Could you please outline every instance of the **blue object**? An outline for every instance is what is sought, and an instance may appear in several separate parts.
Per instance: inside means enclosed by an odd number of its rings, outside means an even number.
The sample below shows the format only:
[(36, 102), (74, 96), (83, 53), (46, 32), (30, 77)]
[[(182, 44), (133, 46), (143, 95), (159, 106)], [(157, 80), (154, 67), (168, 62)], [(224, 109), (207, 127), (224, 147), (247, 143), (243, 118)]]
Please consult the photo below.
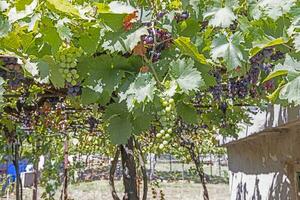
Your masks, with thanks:
[[(7, 176), (8, 174), (11, 178), (12, 182), (15, 182), (16, 178), (16, 172), (14, 164), (12, 162), (8, 164), (7, 171)], [(19, 161), (19, 173), (25, 172), (26, 170), (26, 169), (28, 162), (27, 160), (23, 160)]]

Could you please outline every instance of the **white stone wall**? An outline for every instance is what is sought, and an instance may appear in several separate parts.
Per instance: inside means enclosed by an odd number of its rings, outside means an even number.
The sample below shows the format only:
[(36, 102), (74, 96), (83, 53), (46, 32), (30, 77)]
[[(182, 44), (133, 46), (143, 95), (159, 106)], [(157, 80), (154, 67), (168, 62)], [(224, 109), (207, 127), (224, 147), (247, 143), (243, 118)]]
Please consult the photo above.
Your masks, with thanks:
[(237, 173), (231, 173), (230, 178), (231, 200), (272, 200), (270, 199), (279, 200), (292, 200), (292, 195), (291, 184), (292, 184), (288, 177), (285, 174), (273, 172), (266, 174), (262, 174), (256, 175), (239, 172)]
[(228, 154), (228, 161), (230, 178), (231, 200), (295, 200), (296, 198), (295, 184), (294, 180), (295, 172), (293, 168), (295, 163), (300, 163), (300, 127), (298, 123), (295, 123), (294, 126), (289, 125), (288, 129), (280, 129), (283, 131), (259, 135), (254, 138), (231, 144), (232, 145), (227, 146)]

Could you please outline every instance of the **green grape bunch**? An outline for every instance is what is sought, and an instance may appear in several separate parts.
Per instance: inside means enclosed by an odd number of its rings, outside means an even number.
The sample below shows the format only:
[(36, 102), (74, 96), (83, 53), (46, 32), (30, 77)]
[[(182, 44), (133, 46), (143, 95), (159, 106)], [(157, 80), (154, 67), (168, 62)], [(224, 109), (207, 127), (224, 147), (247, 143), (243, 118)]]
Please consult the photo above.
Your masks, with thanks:
[(79, 76), (78, 72), (76, 68), (78, 59), (82, 54), (83, 52), (81, 48), (77, 48), (73, 46), (65, 47), (67, 46), (61, 46), (57, 54), (57, 60), (59, 64), (60, 68), (59, 70), (63, 75), (64, 79), (73, 86), (77, 85), (79, 77)]
[(173, 128), (176, 122), (177, 116), (175, 104), (174, 99), (170, 97), (165, 96), (161, 98), (161, 103), (163, 108), (162, 110), (158, 112), (159, 120), (161, 127), (160, 131), (156, 134), (156, 141), (160, 143), (158, 147), (161, 151), (166, 150), (167, 145), (169, 144), (172, 139), (173, 132)]

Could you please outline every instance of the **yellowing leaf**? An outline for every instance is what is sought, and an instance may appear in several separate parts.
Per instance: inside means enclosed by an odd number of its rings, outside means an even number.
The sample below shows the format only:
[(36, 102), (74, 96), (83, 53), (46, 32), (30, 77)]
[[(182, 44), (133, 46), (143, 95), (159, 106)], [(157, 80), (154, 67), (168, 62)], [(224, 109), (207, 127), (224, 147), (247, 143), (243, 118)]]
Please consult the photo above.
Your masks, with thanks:
[(200, 63), (205, 64), (207, 63), (205, 58), (204, 55), (199, 53), (196, 46), (190, 41), (190, 38), (186, 37), (179, 37), (174, 41), (176, 46), (179, 48), (182, 53), (189, 56), (193, 58)]
[(252, 57), (258, 53), (260, 51), (265, 48), (277, 45), (283, 44), (287, 42), (288, 41), (286, 41), (282, 38), (278, 38), (273, 40), (268, 39), (265, 41), (259, 44), (254, 44), (254, 49), (253, 47), (250, 51), (251, 58)]
[(70, 1), (64, 0), (47, 0), (48, 5), (50, 9), (55, 9), (55, 10), (63, 13), (70, 16), (74, 16), (81, 17), (79, 11), (75, 8), (76, 7), (69, 2)]

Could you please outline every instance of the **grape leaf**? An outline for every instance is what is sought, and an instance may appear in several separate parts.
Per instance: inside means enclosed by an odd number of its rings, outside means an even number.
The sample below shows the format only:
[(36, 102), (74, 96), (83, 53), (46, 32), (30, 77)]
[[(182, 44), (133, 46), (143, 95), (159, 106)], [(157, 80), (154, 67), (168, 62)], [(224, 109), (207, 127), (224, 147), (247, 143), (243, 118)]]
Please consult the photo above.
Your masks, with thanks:
[(119, 84), (124, 73), (124, 72), (117, 69), (116, 70), (113, 64), (113, 58), (108, 55), (103, 55), (95, 58), (85, 57), (79, 60), (79, 62), (77, 66), (78, 72), (78, 73), (83, 81), (84, 79), (83, 85), (94, 89), (95, 90), (100, 87), (100, 81), (102, 86), (102, 90), (108, 92), (109, 95), (117, 88)]
[(133, 121), (132, 119), (133, 130), (134, 134), (139, 134), (143, 132), (148, 130), (154, 117), (149, 110), (150, 109), (146, 110), (138, 109), (139, 110), (135, 110), (135, 112), (133, 114)]
[(182, 53), (182, 54), (187, 55), (193, 58), (200, 63), (205, 64), (206, 64), (206, 59), (203, 55), (198, 52), (197, 48), (190, 40), (190, 38), (186, 37), (180, 37), (174, 40), (175, 44), (178, 48), (179, 48)]
[(68, 42), (70, 41), (72, 37), (72, 33), (70, 28), (68, 27), (66, 22), (68, 22), (68, 20), (59, 20), (56, 27), (57, 27), (57, 31), (62, 40), (68, 41)]
[(89, 55), (90, 55), (96, 52), (99, 43), (100, 33), (100, 28), (90, 27), (87, 31), (82, 34), (79, 40), (79, 44), (85, 52)]
[(118, 33), (118, 32), (114, 34), (110, 32), (109, 35), (110, 33), (111, 40), (109, 37), (108, 40), (104, 42), (102, 46), (103, 48), (112, 52), (123, 52), (132, 51), (137, 44), (141, 41), (141, 36), (144, 35), (148, 34), (148, 32), (147, 28), (144, 26), (132, 31), (131, 33), (122, 31), (122, 33)]
[(191, 37), (195, 36), (197, 32), (199, 29), (199, 25), (197, 21), (192, 19), (190, 19), (182, 21), (179, 25), (180, 30), (179, 31), (179, 35), (186, 37)]
[(171, 67), (170, 69), (170, 73), (172, 77), (177, 83), (179, 87), (183, 92), (187, 93), (191, 91), (198, 91), (201, 85), (202, 87), (204, 83), (200, 72), (195, 68), (194, 67), (194, 62), (193, 60), (189, 58), (190, 59), (178, 59), (170, 63)]
[(236, 18), (236, 17), (232, 11), (229, 7), (225, 7), (223, 8), (215, 8), (208, 12), (204, 14), (204, 19), (209, 18), (207, 17), (212, 17), (208, 23), (214, 27), (220, 27), (225, 28), (229, 27)]
[(16, 0), (15, 4), (17, 11), (24, 10), (26, 5), (27, 5), (31, 4), (33, 0)]
[(281, 99), (285, 99), (286, 100), (290, 103), (294, 103), (296, 105), (300, 105), (300, 76), (299, 76), (293, 80), (292, 81), (287, 83), (281, 90), (279, 94), (279, 98)]
[(228, 38), (223, 34), (220, 34), (213, 40), (211, 54), (213, 60), (217, 61), (219, 57), (220, 58), (223, 58), (226, 64), (227, 69), (230, 71), (242, 65), (242, 62), (244, 59), (242, 51), (241, 43), (243, 40), (241, 33), (237, 32), (235, 34)]
[(12, 51), (15, 50), (19, 49), (21, 46), (21, 39), (19, 35), (16, 31), (12, 32), (9, 32), (5, 37), (1, 38), (0, 43), (2, 47), (3, 45), (3, 47), (8, 49)]
[(128, 115), (128, 110), (127, 112), (126, 104), (122, 103), (114, 103), (112, 104), (111, 104), (107, 107), (103, 116), (104, 121), (105, 120), (109, 120), (114, 117), (116, 116), (123, 115)]
[(45, 42), (47, 42), (51, 47), (51, 52), (55, 54), (58, 50), (61, 45), (62, 45), (62, 41), (58, 33), (56, 28), (53, 24), (51, 20), (52, 19), (47, 18), (43, 18), (42, 20), (44, 25), (40, 29), (41, 34), (45, 35), (44, 36), (43, 38)]
[(108, 134), (109, 132), (110, 139), (113, 144), (126, 144), (128, 140), (132, 133), (132, 125), (130, 121), (127, 116), (123, 115), (119, 115), (121, 116), (116, 116), (111, 119), (107, 128)]
[(277, 70), (273, 72), (268, 75), (263, 81), (263, 83), (268, 81), (279, 76), (287, 75), (288, 74), (288, 70)]
[(42, 78), (40, 79), (43, 79), (49, 76), (49, 65), (46, 61), (42, 60), (39, 60), (37, 63), (38, 68), (40, 77)]
[(65, 86), (65, 82), (64, 78), (60, 72), (59, 69), (59, 65), (56, 64), (52, 57), (48, 56), (42, 59), (44, 60), (49, 64), (49, 68), (50, 76), (49, 78), (54, 87), (59, 88), (63, 88)]
[(47, 4), (50, 9), (56, 11), (58, 11), (72, 17), (77, 16), (77, 17), (81, 17), (79, 11), (75, 8), (76, 7), (69, 2), (70, 1), (62, 0), (47, 0)]
[(125, 2), (117, 1), (113, 1), (109, 3), (110, 11), (113, 13), (120, 13), (118, 14), (124, 13), (128, 13), (126, 14), (133, 13), (135, 10), (136, 12), (136, 9), (127, 3)]
[(95, 103), (99, 100), (100, 96), (100, 93), (97, 92), (89, 88), (82, 88), (81, 100), (82, 104), (87, 105)]
[(296, 51), (296, 52), (300, 52), (300, 33), (297, 33), (294, 37), (294, 44)]
[(0, 38), (6, 36), (8, 33), (10, 29), (10, 24), (6, 18), (4, 16), (0, 15)]
[(151, 73), (139, 73), (134, 82), (130, 84), (128, 88), (125, 92), (122, 92), (118, 95), (120, 95), (120, 102), (125, 100), (130, 111), (133, 109), (134, 105), (135, 102), (139, 103), (152, 101), (153, 99), (156, 88), (155, 86), (156, 82), (153, 77)]
[(277, 39), (271, 38), (266, 38), (265, 36), (264, 40), (254, 42), (253, 44), (253, 48), (250, 51), (250, 55), (251, 57), (255, 55), (260, 51), (265, 48), (278, 45), (283, 44), (287, 42), (284, 38), (275, 38)]
[(31, 62), (30, 60), (26, 60), (24, 67), (24, 69), (28, 72), (33, 76), (37, 76), (39, 73), (38, 63)]
[(178, 115), (187, 123), (191, 124), (195, 124), (198, 123), (198, 115), (196, 110), (192, 105), (184, 103), (185, 102), (181, 102), (177, 104), (176, 103), (176, 107)]
[(286, 13), (290, 11), (290, 10), (295, 4), (296, 0), (279, 0), (281, 1), (275, 0), (260, 0), (256, 5), (252, 11), (252, 14), (255, 19), (259, 19), (263, 17), (263, 16), (267, 16), (275, 20), (277, 19)]
[(123, 20), (126, 15), (127, 14), (123, 14), (107, 13), (103, 13), (99, 14), (100, 19), (102, 19), (105, 24), (110, 27), (113, 31), (117, 31), (123, 28)]
[(273, 78), (284, 75), (287, 75), (287, 79), (290, 81), (291, 81), (296, 78), (300, 75), (300, 62), (293, 59), (290, 55), (286, 55), (286, 58), (284, 64), (278, 64), (275, 66), (273, 71), (267, 76), (263, 82), (265, 82)]

